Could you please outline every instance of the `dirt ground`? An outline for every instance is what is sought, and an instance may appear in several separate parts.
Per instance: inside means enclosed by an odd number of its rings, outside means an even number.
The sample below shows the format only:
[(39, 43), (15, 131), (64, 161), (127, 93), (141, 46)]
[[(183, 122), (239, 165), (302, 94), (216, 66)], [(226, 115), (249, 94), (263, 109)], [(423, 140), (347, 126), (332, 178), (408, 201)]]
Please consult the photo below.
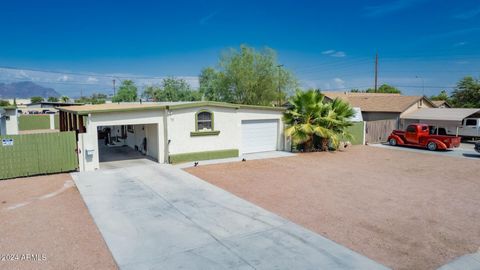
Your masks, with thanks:
[(477, 251), (480, 246), (480, 161), (364, 146), (354, 146), (345, 151), (333, 153), (307, 153), (292, 157), (202, 166), (186, 169), (191, 173), (243, 198), (308, 228), (328, 238), (394, 269), (434, 269), (459, 256)]
[(84, 203), (69, 174), (52, 175), (0, 181), (0, 269), (118, 269), (112, 256), (91, 217)]

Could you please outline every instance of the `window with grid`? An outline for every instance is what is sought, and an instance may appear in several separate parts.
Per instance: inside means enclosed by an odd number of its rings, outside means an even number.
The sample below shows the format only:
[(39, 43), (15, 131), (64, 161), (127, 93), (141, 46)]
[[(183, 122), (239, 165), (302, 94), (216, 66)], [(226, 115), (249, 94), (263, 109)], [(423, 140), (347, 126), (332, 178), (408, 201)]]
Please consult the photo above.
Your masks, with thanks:
[(197, 115), (197, 129), (198, 131), (207, 130), (213, 130), (212, 125), (212, 114), (213, 113), (204, 111), (205, 112), (199, 112)]

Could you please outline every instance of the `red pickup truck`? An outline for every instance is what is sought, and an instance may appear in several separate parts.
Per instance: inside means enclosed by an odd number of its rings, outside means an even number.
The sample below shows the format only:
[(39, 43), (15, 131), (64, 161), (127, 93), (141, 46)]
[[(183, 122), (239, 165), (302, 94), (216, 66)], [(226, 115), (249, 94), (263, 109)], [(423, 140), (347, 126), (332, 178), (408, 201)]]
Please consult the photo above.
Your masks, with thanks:
[(444, 135), (439, 135), (435, 128), (431, 128), (425, 124), (413, 124), (409, 125), (405, 131), (401, 130), (395, 130), (389, 135), (388, 140), (389, 144), (393, 146), (400, 145), (411, 146), (425, 148), (432, 151), (439, 150), (445, 150), (450, 148), (459, 147), (461, 141), (460, 137)]

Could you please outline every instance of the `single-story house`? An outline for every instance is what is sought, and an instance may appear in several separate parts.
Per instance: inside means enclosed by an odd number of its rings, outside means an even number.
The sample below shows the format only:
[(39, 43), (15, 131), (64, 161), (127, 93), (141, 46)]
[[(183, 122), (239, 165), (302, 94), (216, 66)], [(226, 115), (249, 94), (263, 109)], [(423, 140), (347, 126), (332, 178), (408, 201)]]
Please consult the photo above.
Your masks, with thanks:
[(17, 108), (12, 106), (8, 107), (0, 107), (0, 135), (14, 135), (18, 134), (18, 117)]
[(347, 102), (353, 107), (359, 107), (362, 113), (363, 121), (365, 121), (365, 141), (369, 143), (376, 143), (385, 141), (393, 129), (404, 128), (405, 126), (401, 120), (402, 116), (423, 108), (435, 108), (435, 105), (427, 98), (423, 96), (405, 96), (400, 94), (378, 93), (334, 92), (327, 91), (321, 93), (325, 95), (326, 102), (339, 98)]
[(124, 144), (161, 163), (173, 163), (231, 157), (237, 157), (243, 154), (287, 149), (282, 118), (285, 109), (276, 107), (242, 105), (217, 102), (167, 102), (163, 103), (136, 104), (128, 103), (59, 107), (60, 115), (60, 131), (76, 130), (78, 134), (78, 150), (80, 171), (90, 171), (100, 168), (100, 156), (106, 148)]
[(434, 108), (436, 107), (430, 100), (423, 96), (406, 96), (398, 94), (374, 93), (363, 93), (341, 92), (322, 92), (325, 96), (326, 99), (330, 101), (336, 98), (340, 98), (348, 102), (353, 107), (360, 107), (364, 121), (388, 120), (397, 120), (401, 118), (401, 115), (423, 108)]

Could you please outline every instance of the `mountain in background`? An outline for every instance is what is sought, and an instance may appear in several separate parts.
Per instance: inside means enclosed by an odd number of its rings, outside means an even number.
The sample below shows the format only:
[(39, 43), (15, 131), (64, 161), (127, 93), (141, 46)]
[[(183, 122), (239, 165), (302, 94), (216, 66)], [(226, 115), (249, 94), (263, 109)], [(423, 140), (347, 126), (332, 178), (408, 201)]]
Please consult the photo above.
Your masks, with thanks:
[(0, 83), (0, 98), (6, 99), (9, 98), (23, 98), (27, 99), (34, 96), (40, 96), (45, 98), (52, 97), (59, 97), (61, 96), (55, 89), (51, 88), (44, 87), (30, 81), (20, 81), (22, 82), (4, 83)]

